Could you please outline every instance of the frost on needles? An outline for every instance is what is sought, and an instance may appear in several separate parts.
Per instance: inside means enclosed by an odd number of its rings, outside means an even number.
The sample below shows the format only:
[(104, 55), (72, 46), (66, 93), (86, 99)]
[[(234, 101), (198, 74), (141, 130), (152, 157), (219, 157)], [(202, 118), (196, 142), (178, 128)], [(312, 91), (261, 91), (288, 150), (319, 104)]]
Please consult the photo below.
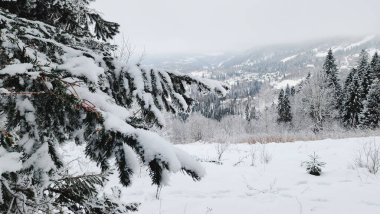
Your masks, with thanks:
[[(0, 179), (0, 213), (124, 213), (136, 208), (97, 191), (110, 173), (110, 160), (115, 158), (121, 184), (127, 186), (131, 184), (131, 177), (138, 169), (140, 162), (149, 168), (153, 184), (161, 185), (168, 172), (185, 172), (195, 180), (199, 180), (204, 174), (203, 168), (186, 153), (176, 148), (157, 134), (148, 130), (153, 127), (161, 127), (165, 124), (161, 111), (174, 113), (189, 110), (193, 100), (187, 92), (188, 85), (193, 85), (202, 91), (210, 91), (222, 95), (226, 94), (227, 87), (217, 82), (188, 76), (183, 74), (143, 68), (139, 65), (123, 64), (121, 60), (112, 57), (112, 53), (117, 47), (105, 42), (118, 32), (118, 25), (102, 19), (100, 15), (89, 9), (89, 0), (69, 1), (26, 0), (13, 3), (0, 2)], [(86, 146), (86, 155), (102, 169), (100, 174), (70, 175), (59, 151), (60, 146), (69, 140)]]

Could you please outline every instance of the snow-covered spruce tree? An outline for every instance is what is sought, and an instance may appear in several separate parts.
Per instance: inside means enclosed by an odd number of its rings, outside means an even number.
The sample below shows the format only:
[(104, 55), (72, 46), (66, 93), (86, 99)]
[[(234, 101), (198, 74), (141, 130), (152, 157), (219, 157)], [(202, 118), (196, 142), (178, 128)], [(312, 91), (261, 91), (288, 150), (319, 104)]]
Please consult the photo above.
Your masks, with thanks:
[(248, 101), (245, 108), (245, 117), (246, 121), (251, 122), (249, 121), (256, 120), (257, 118), (257, 114), (255, 106), (252, 107), (251, 105), (252, 105), (250, 101)]
[(360, 126), (363, 128), (378, 128), (380, 124), (380, 84), (378, 79), (376, 78), (373, 82), (369, 90), (369, 92), (365, 101), (363, 109), (359, 117), (360, 122)]
[(329, 49), (328, 53), (325, 59), (325, 61), (323, 65), (323, 71), (326, 76), (325, 75), (326, 81), (326, 87), (330, 88), (332, 92), (331, 97), (332, 95), (333, 99), (329, 99), (329, 101), (332, 101), (331, 105), (336, 107), (334, 108), (339, 109), (340, 109), (342, 100), (342, 89), (337, 76), (338, 71), (335, 58), (331, 49)]
[(251, 117), (250, 112), (251, 114), (250, 109), (250, 105), (248, 101), (245, 108), (245, 118), (249, 123), (251, 121)]
[(363, 104), (362, 103), (359, 91), (360, 86), (360, 82), (357, 69), (353, 68), (350, 72), (346, 79), (344, 87), (344, 94), (342, 104), (341, 116), (342, 120), (344, 126), (348, 128), (356, 128), (359, 124), (359, 116), (362, 109)]
[(380, 80), (380, 58), (377, 52), (376, 51), (372, 58), (370, 65), (371, 72), (372, 76), (371, 78), (373, 79), (378, 78), (376, 79)]
[(293, 85), (290, 89), (290, 94), (291, 96), (295, 96), (296, 92), (296, 90), (294, 86)]
[(360, 87), (359, 88), (360, 101), (363, 103), (366, 99), (370, 86), (372, 82), (372, 78), (371, 71), (369, 64), (369, 58), (368, 53), (364, 50), (362, 50), (359, 57), (359, 60), (357, 68), (357, 72), (359, 80)]
[(371, 83), (370, 87), (366, 96), (366, 98), (363, 102), (363, 107), (360, 114), (359, 119), (360, 126), (363, 128), (376, 128), (379, 126), (380, 116), (380, 90), (379, 92), (380, 86), (379, 80), (380, 70), (380, 60), (378, 55), (376, 51), (369, 65), (368, 80), (367, 82)]
[[(116, 47), (98, 40), (110, 38), (117, 32), (117, 24), (105, 21), (88, 8), (89, 1), (68, 1), (27, 0), (15, 2), (16, 6), (1, 4), (0, 13), (0, 177), (0, 213), (125, 213), (133, 207), (116, 200), (111, 196), (99, 193), (98, 189), (104, 182), (110, 172), (110, 161), (115, 159), (121, 185), (128, 186), (131, 182), (131, 177), (138, 169), (139, 162), (148, 167), (153, 184), (161, 185), (168, 173), (183, 171), (198, 181), (205, 173), (198, 163), (185, 153), (173, 147), (166, 140), (148, 130), (154, 126), (162, 127), (164, 123), (161, 111), (188, 111), (193, 101), (186, 91), (187, 85), (194, 84), (201, 90), (225, 94), (226, 86), (212, 81), (192, 78), (186, 75), (143, 68), (139, 66), (122, 64), (119, 60), (111, 57), (111, 53)], [(86, 155), (102, 169), (100, 174), (71, 175), (59, 151), (60, 146), (69, 141), (74, 141), (78, 144), (86, 145)]]
[(368, 93), (373, 81), (372, 69), (369, 63), (368, 54), (365, 50), (362, 50), (359, 57), (358, 65), (356, 69), (352, 69), (347, 78), (345, 82), (344, 95), (342, 105), (341, 116), (344, 126), (354, 128), (360, 126), (361, 119), (359, 119), (360, 115), (364, 110), (364, 104), (366, 101)]
[[(279, 123), (290, 123), (292, 120), (292, 114), (291, 107), (289, 99), (289, 96), (282, 88), (279, 94), (277, 109), (278, 116), (277, 121)], [(289, 93), (290, 95), (290, 91), (289, 89)]]
[(287, 85), (285, 91), (285, 96), (286, 94), (289, 98), (290, 97), (292, 93), (290, 88), (289, 85)]
[(283, 107), (284, 97), (285, 93), (283, 89), (281, 89), (278, 96), (277, 107), (277, 120), (278, 122), (282, 121), (283, 113)]

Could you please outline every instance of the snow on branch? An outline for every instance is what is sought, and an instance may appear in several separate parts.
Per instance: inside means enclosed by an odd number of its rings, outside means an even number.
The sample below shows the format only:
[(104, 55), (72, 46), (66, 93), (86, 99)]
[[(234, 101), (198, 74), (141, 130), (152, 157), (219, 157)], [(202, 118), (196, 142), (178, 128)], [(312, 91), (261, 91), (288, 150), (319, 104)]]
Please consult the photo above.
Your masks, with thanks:
[[(139, 65), (124, 64), (110, 56), (115, 47), (107, 43), (84, 37), (78, 37), (41, 22), (31, 21), (4, 12), (0, 9), (1, 40), (0, 47), (0, 92), (9, 96), (1, 96), (0, 112), (5, 111), (8, 115), (9, 129), (15, 130), (13, 140), (26, 154), (24, 168), (38, 168), (45, 172), (60, 167), (60, 158), (55, 150), (62, 143), (74, 140), (78, 143), (86, 144), (86, 153), (91, 159), (99, 164), (104, 171), (109, 169), (110, 158), (117, 158), (121, 184), (129, 185), (131, 177), (136, 170), (136, 164), (140, 161), (150, 168), (153, 183), (160, 185), (165, 182), (165, 173), (183, 171), (197, 180), (205, 175), (203, 168), (186, 153), (175, 148), (166, 140), (150, 130), (153, 126), (162, 127), (164, 123), (163, 111), (174, 113), (181, 111), (190, 111), (193, 100), (187, 90), (189, 85), (196, 85), (200, 91), (214, 92), (222, 96), (226, 95), (228, 87), (220, 82), (199, 78), (195, 78), (185, 74), (143, 68)], [(19, 114), (23, 107), (20, 100), (31, 105), (31, 110), (24, 114)], [(50, 159), (41, 159), (45, 155), (49, 155)], [(17, 106), (13, 110), (8, 105)]]

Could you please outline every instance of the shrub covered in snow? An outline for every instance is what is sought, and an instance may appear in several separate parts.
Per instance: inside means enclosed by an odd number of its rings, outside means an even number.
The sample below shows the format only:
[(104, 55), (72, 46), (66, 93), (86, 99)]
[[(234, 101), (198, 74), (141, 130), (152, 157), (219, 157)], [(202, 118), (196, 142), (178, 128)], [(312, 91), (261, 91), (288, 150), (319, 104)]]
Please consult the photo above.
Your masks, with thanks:
[(322, 167), (323, 167), (327, 164), (323, 162), (318, 161), (319, 157), (314, 151), (313, 155), (310, 155), (310, 160), (303, 163), (305, 165), (306, 169), (307, 172), (312, 175), (319, 176), (321, 175), (322, 171)]
[(356, 166), (368, 169), (369, 172), (373, 174), (377, 174), (379, 172), (380, 168), (380, 146), (374, 142), (370, 142), (363, 144), (363, 146), (358, 150), (357, 155), (355, 161)]

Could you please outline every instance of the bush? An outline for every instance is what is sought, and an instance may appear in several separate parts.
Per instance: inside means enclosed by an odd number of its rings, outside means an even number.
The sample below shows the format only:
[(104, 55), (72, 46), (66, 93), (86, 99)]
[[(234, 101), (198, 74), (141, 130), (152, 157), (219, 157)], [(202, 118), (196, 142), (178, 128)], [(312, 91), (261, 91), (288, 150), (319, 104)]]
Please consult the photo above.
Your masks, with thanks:
[(359, 150), (355, 161), (356, 166), (368, 169), (369, 172), (373, 174), (377, 174), (379, 172), (380, 166), (380, 145), (378, 145), (374, 142), (370, 143), (369, 141), (369, 143), (365, 143)]

